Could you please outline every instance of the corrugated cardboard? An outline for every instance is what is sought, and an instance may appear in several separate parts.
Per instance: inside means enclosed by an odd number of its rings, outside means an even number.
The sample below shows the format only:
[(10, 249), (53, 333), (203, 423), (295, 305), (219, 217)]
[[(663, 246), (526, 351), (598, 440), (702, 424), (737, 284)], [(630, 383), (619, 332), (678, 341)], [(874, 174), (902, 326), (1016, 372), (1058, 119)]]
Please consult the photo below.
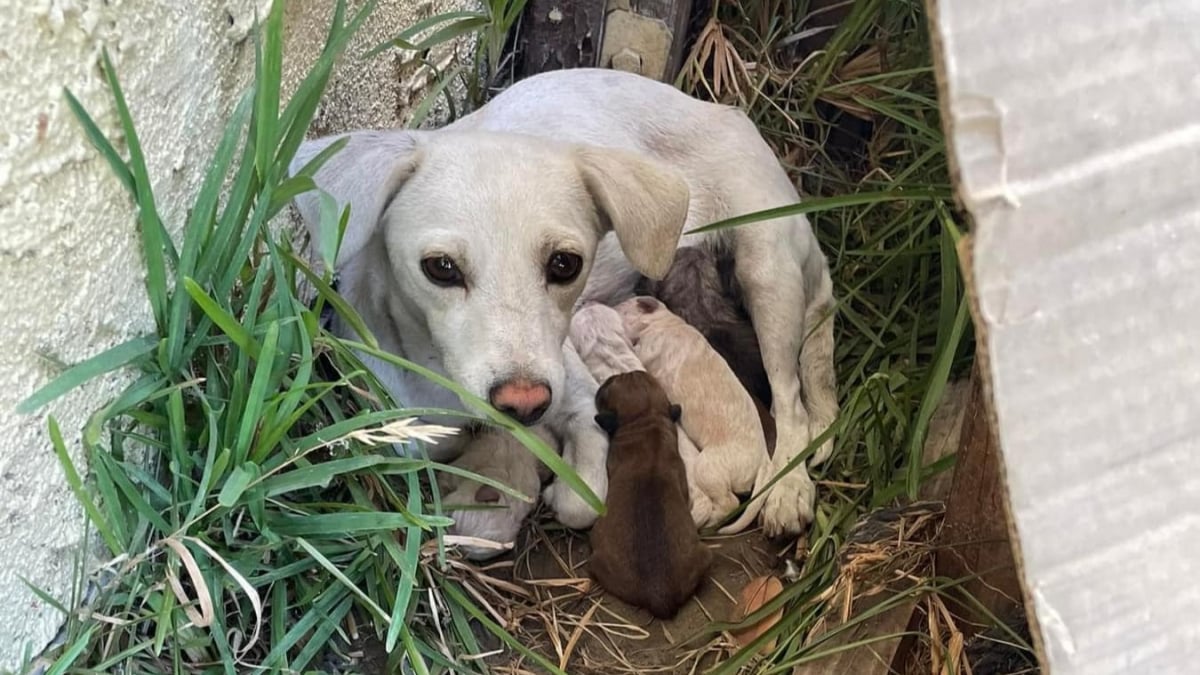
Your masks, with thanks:
[(1200, 3), (1195, 0), (938, 0), (930, 4), (946, 128), (958, 194), (974, 221), (972, 283), (987, 372), (1026, 590), (1048, 673), (1059, 675), (1200, 673)]

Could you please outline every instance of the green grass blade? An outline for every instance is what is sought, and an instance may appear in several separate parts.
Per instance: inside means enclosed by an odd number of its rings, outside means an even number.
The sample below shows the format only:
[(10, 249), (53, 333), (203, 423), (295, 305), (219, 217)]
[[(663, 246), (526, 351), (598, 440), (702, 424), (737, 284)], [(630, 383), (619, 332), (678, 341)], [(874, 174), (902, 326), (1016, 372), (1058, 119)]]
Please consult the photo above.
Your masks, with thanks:
[[(417, 106), (413, 110), (407, 127), (411, 128), (417, 128), (425, 121), (437, 100), (452, 82), (465, 71), (466, 67), (460, 64), (455, 67), (438, 79), (435, 85), (429, 89)], [(448, 102), (453, 106), (453, 100), (446, 94)]]
[(65, 675), (79, 658), (88, 646), (94, 633), (99, 628), (99, 624), (93, 624), (81, 635), (75, 639), (62, 655), (58, 657), (50, 668), (46, 671), (46, 675)]
[(77, 99), (69, 89), (64, 89), (64, 95), (72, 113), (83, 128), (87, 138), (106, 160), (114, 174), (130, 194), (131, 198), (136, 199), (137, 191), (132, 174), (127, 163), (121, 157)]
[(166, 329), (168, 294), (166, 278), (166, 257), (173, 262), (177, 261), (177, 255), (160, 219), (155, 203), (148, 171), (134, 124), (114, 67), (105, 48), (102, 52), (102, 61), (107, 82), (112, 93), (130, 156), (129, 166), (133, 176), (141, 223), (144, 260), (147, 272), (146, 285), (151, 307), (158, 327), (162, 331)]
[(190, 278), (184, 278), (183, 282), (186, 290), (193, 300), (218, 327), (239, 347), (253, 358), (257, 359), (260, 352), (260, 348), (257, 342), (243, 326), (237, 318), (219, 306), (215, 300), (194, 280)]
[(390, 531), (414, 525), (427, 529), (436, 523), (447, 527), (454, 522), (445, 518), (438, 519), (428, 516), (416, 519), (404, 514), (376, 512), (370, 513), (349, 513), (315, 514), (303, 516), (280, 515), (270, 521), (272, 529), (282, 535), (297, 537), (301, 536), (334, 539), (343, 538), (352, 534), (379, 531)]
[(240, 466), (236, 467), (227, 480), (218, 495), (217, 503), (226, 508), (231, 508), (236, 505), (245, 491), (259, 476), (260, 472), (258, 466), (250, 462), (246, 462)]
[[(487, 26), (491, 20), (489, 16), (475, 11), (456, 11), (431, 16), (414, 24), (395, 37), (380, 44), (365, 53), (362, 58), (367, 59), (372, 58), (383, 52), (396, 47), (417, 52), (426, 50)], [(414, 43), (409, 40), (425, 30), (441, 24), (447, 24), (419, 43)]]
[(284, 168), (289, 165), (303, 140), (335, 64), (344, 51), (350, 39), (375, 10), (378, 0), (370, 0), (364, 3), (348, 24), (340, 25), (346, 9), (344, 0), (338, 0), (334, 13), (334, 19), (323, 51), (285, 108), (280, 120), (280, 126), (284, 136), (275, 159)]
[(345, 136), (332, 142), (305, 164), (295, 173), (295, 177), (313, 177), (321, 167), (337, 153), (346, 147), (350, 140), (349, 136)]
[(425, 463), (421, 460), (374, 455), (368, 455), (327, 461), (275, 475), (263, 481), (262, 486), (268, 498), (312, 488), (327, 488), (335, 477), (383, 465), (404, 467), (416, 471)]
[(289, 179), (280, 184), (273, 192), (266, 218), (269, 220), (290, 203), (296, 196), (317, 188), (316, 184), (310, 176), (297, 176)]
[(938, 354), (929, 376), (929, 381), (925, 390), (909, 439), (907, 479), (907, 491), (910, 498), (917, 498), (921, 475), (923, 447), (930, 420), (941, 398), (950, 375), (951, 366), (965, 328), (969, 321), (968, 304), (965, 298), (960, 301), (951, 332), (947, 340), (938, 346)]
[(256, 81), (258, 85), (258, 97), (255, 108), (255, 119), (257, 127), (255, 161), (260, 180), (268, 181), (274, 165), (273, 151), (276, 147), (279, 120), (280, 86), (282, 75), (282, 27), (285, 2), (276, 1), (272, 3), (267, 19), (263, 38), (260, 48)]
[(326, 569), (335, 579), (347, 588), (364, 603), (376, 617), (385, 622), (390, 620), (388, 615), (371, 597), (366, 594), (320, 552), (317, 548), (301, 537), (297, 537), (295, 541), (322, 567)]
[(234, 452), (240, 462), (249, 456), (256, 462), (261, 462), (263, 458), (258, 456), (258, 452), (251, 453), (251, 446), (259, 427), (263, 408), (269, 395), (268, 389), (274, 370), (274, 358), (277, 352), (280, 325), (278, 321), (272, 321), (268, 326), (252, 382), (247, 397), (247, 405), (242, 415)]
[(114, 555), (119, 555), (123, 550), (119, 540), (87, 491), (80, 476), (71, 460), (56, 421), (52, 415), (48, 420), (48, 427), (51, 441), (69, 487), (104, 540), (110, 551)]
[(837, 196), (806, 199), (796, 204), (769, 209), (722, 220), (705, 226), (689, 230), (685, 234), (703, 233), (723, 229), (779, 218), (849, 207), (893, 201), (942, 201), (952, 198), (949, 190), (931, 189), (904, 189), (857, 193)]
[(36, 410), (96, 377), (119, 369), (152, 352), (158, 344), (158, 338), (148, 336), (130, 340), (109, 349), (69, 368), (56, 378), (17, 405), (16, 411), (24, 415)]
[(378, 348), (378, 343), (373, 334), (367, 327), (361, 317), (325, 280), (310, 269), (307, 265), (292, 254), (288, 253), (289, 258), (297, 268), (316, 289), (320, 297), (331, 304), (339, 315), (370, 348)]
[[(385, 649), (388, 653), (392, 652), (401, 633), (406, 628), (404, 619), (408, 612), (417, 577), (421, 540), (419, 527), (411, 526), (405, 532), (404, 552), (400, 566), (401, 575), (397, 582), (397, 586), (389, 628), (385, 640)], [(413, 479), (409, 484), (408, 508), (410, 512), (419, 513), (421, 505), (420, 485)]]

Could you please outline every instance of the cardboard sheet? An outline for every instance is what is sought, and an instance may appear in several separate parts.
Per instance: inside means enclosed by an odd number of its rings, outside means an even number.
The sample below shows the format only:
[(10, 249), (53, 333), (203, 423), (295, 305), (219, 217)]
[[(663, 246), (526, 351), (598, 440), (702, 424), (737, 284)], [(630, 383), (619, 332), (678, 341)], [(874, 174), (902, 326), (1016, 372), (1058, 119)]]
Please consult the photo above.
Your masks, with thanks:
[(1056, 675), (1200, 673), (1200, 3), (1195, 0), (931, 0), (931, 18), (952, 164), (960, 198), (974, 218), (974, 286), (997, 428), (1024, 575), (1049, 673)]

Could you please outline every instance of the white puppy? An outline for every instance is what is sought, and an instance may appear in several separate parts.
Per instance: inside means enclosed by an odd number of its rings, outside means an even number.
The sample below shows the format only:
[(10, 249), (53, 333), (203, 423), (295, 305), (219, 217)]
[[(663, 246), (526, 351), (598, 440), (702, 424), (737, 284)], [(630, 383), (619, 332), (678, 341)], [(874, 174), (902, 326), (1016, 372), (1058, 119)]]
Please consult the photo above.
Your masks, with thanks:
[[(455, 524), (449, 528), (450, 533), (484, 539), (505, 546), (512, 546), (525, 519), (533, 511), (543, 478), (549, 478), (549, 471), (520, 441), (504, 430), (488, 428), (475, 433), (465, 445), (462, 454), (452, 465), (500, 482), (532, 499), (525, 501), (474, 480), (446, 472), (438, 473), (438, 481), (442, 505)], [(490, 558), (505, 552), (503, 548), (465, 544), (461, 546), (468, 558), (479, 560)], [(551, 435), (540, 429), (533, 432), (553, 449), (557, 449), (557, 443)], [(456, 509), (463, 506), (483, 508)]]
[(694, 472), (694, 485), (712, 501), (712, 512), (707, 524), (714, 524), (729, 515), (740, 504), (736, 493), (753, 491), (755, 498), (738, 520), (719, 530), (722, 534), (738, 532), (753, 522), (765, 502), (758, 496), (773, 475), (761, 422), (750, 395), (726, 362), (697, 330), (669, 311), (663, 303), (651, 297), (637, 297), (621, 303), (617, 308), (635, 353), (650, 374), (657, 379), (672, 401), (679, 404), (683, 411), (680, 424), (699, 449)]
[[(579, 309), (572, 318), (569, 333), (570, 340), (597, 383), (602, 384), (615, 374), (645, 370), (626, 336), (622, 319), (615, 309), (599, 303), (588, 303)], [(712, 517), (713, 505), (707, 494), (696, 486), (694, 473), (699, 451), (680, 425), (677, 429), (678, 450), (684, 465), (688, 483), (690, 509), (693, 520), (697, 526), (704, 526)]]
[[(602, 499), (606, 485), (606, 438), (593, 434), (594, 401), (569, 401), (589, 386), (575, 383), (587, 370), (564, 359), (562, 348), (572, 308), (586, 299), (613, 304), (631, 296), (640, 273), (656, 280), (665, 274), (679, 244), (727, 247), (734, 252), (734, 271), (759, 338), (778, 430), (775, 463), (786, 464), (831, 424), (837, 412), (833, 366), (832, 287), (824, 257), (804, 216), (796, 215), (710, 233), (682, 236), (680, 232), (726, 218), (798, 202), (797, 190), (749, 118), (736, 108), (698, 101), (667, 85), (634, 74), (602, 69), (570, 69), (544, 73), (517, 82), (480, 109), (439, 130), (363, 130), (306, 142), (290, 166), (293, 175), (339, 138), (349, 142), (311, 175), (320, 191), (303, 192), (295, 201), (316, 242), (335, 240), (339, 220), (329, 206), (352, 207), (335, 261), (342, 293), (384, 350), (446, 376), (524, 424), (546, 423), (563, 437), (564, 457)], [(362, 352), (363, 360), (400, 404), (465, 409), (455, 394), (406, 368)], [(773, 490), (762, 510), (768, 533), (799, 532), (811, 517), (812, 486), (802, 465)], [(560, 521), (572, 527), (589, 527), (598, 514), (557, 480), (543, 493)], [(435, 459), (451, 459), (460, 448), (452, 438), (429, 449)], [(343, 337), (358, 338), (349, 323), (338, 318), (331, 328)], [(461, 426), (458, 417), (430, 420)]]

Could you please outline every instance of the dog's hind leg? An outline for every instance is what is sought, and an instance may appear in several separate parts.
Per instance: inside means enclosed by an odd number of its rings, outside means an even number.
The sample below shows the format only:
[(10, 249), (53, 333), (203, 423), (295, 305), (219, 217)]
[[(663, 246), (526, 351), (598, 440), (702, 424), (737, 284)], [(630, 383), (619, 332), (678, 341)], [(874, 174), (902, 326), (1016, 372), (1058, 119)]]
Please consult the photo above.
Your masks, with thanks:
[[(790, 218), (751, 224), (734, 233), (735, 273), (760, 344), (763, 362), (772, 393), (772, 409), (777, 429), (776, 445), (772, 461), (772, 476), (779, 474), (790, 461), (805, 450), (811, 440), (810, 415), (801, 395), (800, 354), (806, 326), (806, 283), (803, 262), (816, 244), (805, 218)], [(761, 521), (767, 535), (798, 534), (812, 518), (815, 489), (804, 463), (800, 463), (778, 481), (762, 499)]]
[[(837, 418), (839, 411), (834, 354), (834, 321), (833, 317), (835, 301), (832, 291), (832, 283), (827, 268), (822, 265), (820, 278), (810, 290), (805, 316), (806, 335), (800, 351), (800, 372), (803, 399), (810, 416), (810, 437), (815, 440), (827, 431)], [(815, 451), (809, 465), (822, 464), (833, 451), (833, 440), (831, 436)]]

